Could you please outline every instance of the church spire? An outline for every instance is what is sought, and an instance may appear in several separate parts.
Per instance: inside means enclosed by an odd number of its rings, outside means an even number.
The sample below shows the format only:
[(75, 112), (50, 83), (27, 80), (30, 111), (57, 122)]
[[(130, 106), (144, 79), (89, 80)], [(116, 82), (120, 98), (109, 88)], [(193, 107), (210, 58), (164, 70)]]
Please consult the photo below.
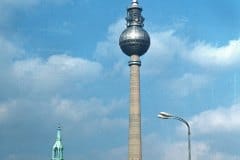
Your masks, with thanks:
[(55, 144), (53, 145), (52, 152), (52, 159), (50, 160), (64, 160), (63, 157), (63, 147), (61, 135), (61, 127), (59, 126), (57, 130), (57, 136)]

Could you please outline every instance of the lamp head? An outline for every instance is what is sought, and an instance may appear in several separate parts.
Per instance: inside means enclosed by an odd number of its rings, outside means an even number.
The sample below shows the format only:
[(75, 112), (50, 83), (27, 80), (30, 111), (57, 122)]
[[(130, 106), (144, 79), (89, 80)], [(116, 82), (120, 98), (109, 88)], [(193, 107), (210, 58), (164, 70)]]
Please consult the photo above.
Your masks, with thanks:
[(158, 114), (158, 118), (167, 119), (172, 118), (174, 116), (170, 114), (165, 112), (161, 112)]

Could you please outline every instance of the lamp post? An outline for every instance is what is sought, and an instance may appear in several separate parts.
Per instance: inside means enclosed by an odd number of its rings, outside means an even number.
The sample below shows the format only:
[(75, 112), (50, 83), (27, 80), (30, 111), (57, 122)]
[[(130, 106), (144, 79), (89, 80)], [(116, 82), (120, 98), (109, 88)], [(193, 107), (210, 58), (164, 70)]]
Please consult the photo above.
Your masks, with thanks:
[(174, 119), (178, 120), (182, 122), (187, 126), (188, 130), (188, 159), (191, 160), (191, 146), (190, 133), (191, 135), (190, 130), (190, 126), (188, 122), (182, 118), (165, 112), (161, 112), (158, 114), (158, 118), (165, 119)]

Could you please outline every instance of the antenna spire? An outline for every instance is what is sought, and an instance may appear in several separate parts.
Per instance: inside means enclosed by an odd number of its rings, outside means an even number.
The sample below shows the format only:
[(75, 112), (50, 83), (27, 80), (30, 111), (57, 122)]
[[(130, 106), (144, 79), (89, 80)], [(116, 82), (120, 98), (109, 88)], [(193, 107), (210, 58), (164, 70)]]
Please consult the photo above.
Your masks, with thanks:
[(138, 6), (138, 0), (132, 0), (132, 6)]

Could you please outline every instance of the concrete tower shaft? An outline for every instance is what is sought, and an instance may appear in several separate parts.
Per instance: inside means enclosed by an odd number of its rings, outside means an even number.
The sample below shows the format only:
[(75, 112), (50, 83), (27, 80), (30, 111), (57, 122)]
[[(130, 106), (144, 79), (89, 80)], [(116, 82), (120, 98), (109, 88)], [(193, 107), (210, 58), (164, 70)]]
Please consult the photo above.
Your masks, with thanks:
[(138, 55), (132, 55), (131, 57), (131, 61), (129, 61), (130, 71), (130, 99), (129, 118), (129, 140), (128, 151), (129, 157), (128, 155), (128, 160), (140, 160), (142, 159), (141, 130), (141, 116), (140, 97), (140, 67), (141, 63)]

